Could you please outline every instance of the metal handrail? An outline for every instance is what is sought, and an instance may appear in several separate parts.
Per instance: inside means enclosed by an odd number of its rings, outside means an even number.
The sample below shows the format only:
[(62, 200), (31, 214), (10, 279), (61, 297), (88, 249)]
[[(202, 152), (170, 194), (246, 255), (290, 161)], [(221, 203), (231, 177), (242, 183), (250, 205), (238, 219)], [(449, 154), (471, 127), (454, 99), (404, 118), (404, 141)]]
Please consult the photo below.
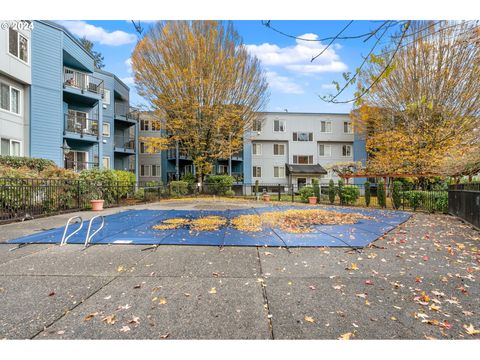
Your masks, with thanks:
[[(83, 220), (81, 216), (74, 216), (70, 218), (69, 218), (66, 224), (65, 228), (60, 244), (60, 246), (63, 246), (65, 244), (67, 244), (68, 239), (81, 230), (83, 226)], [(66, 238), (66, 234), (69, 226), (72, 220), (74, 220), (75, 219), (79, 219), (80, 221), (80, 225), (78, 229), (77, 229), (68, 236)]]
[[(104, 224), (105, 220), (103, 215), (98, 215), (91, 218), (89, 224), (86, 237), (85, 240), (84, 247), (86, 248), (90, 242), (94, 235), (96, 235), (104, 226)], [(90, 235), (91, 228), (93, 221), (100, 217), (102, 220), (102, 222), (99, 228), (96, 230)]]

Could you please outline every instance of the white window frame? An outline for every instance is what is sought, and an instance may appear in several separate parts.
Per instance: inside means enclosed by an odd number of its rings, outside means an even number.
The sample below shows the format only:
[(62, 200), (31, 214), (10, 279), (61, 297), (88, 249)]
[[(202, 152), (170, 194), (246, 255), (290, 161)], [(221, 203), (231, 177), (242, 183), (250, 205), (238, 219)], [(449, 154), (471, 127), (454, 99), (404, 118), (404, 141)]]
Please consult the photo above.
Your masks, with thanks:
[[(23, 154), (22, 141), (14, 139), (6, 138), (0, 138), (0, 147), (1, 145), (1, 140), (8, 140), (9, 142), (9, 154), (2, 154), (1, 151), (1, 146), (0, 149), (0, 155), (5, 156), (19, 156), (19, 157), (23, 156)], [(12, 152), (13, 148), (12, 143), (18, 143), (20, 151), (19, 150), (19, 155), (13, 155)]]
[[(323, 133), (332, 133), (332, 121), (322, 120), (320, 124), (320, 132)], [(325, 131), (322, 131), (322, 123), (325, 123)], [(327, 131), (329, 126), (329, 131)], [(331, 125), (328, 126), (328, 124), (329, 124)]]
[[(252, 143), (252, 155), (259, 156), (263, 155), (262, 154), (262, 144), (260, 143)], [(254, 149), (258, 150), (259, 148), (259, 150), (258, 154)]]
[[(7, 35), (7, 46), (6, 50), (8, 55), (21, 62), (26, 65), (30, 66), (31, 52), (31, 38), (26, 36), (26, 35), (19, 31), (19, 29), (12, 29), (17, 32), (17, 38), (18, 56), (14, 55), (15, 54), (10, 53), (10, 37), (9, 35), (10, 27), (8, 31), (6, 31)], [(27, 40), (27, 60), (29, 61), (24, 61), (24, 60), (20, 58), (20, 42), (19, 37), (21, 36)]]
[[(332, 146), (329, 144), (319, 143), (318, 146), (318, 156), (321, 157), (331, 157), (332, 151)], [(322, 156), (320, 153), (320, 146), (323, 146), (324, 148), (324, 153)], [(328, 152), (327, 150), (328, 148)]]
[[(352, 123), (349, 121), (344, 121), (344, 129), (343, 129), (345, 134), (353, 134), (353, 130)], [(347, 131), (345, 131), (345, 124), (347, 124)]]
[[(342, 157), (352, 157), (352, 145), (347, 144), (343, 144), (345, 145), (342, 145)], [(349, 148), (347, 149), (349, 149), (349, 153), (351, 154), (348, 155), (344, 155), (344, 148), (345, 149)], [(345, 151), (346, 154), (348, 152), (346, 151)]]
[(111, 103), (111, 99), (110, 101), (111, 94), (110, 90), (106, 89), (104, 89), (104, 95), (102, 100), (103, 104), (110, 105)]
[[(252, 168), (252, 177), (255, 178), (261, 178), (262, 174), (262, 168), (263, 167), (259, 166), (254, 165)], [(260, 176), (257, 176), (256, 173), (257, 173), (256, 170), (259, 169), (260, 171)]]
[[(293, 155), (293, 162), (294, 164), (307, 165), (313, 165), (314, 161), (314, 157), (311, 155), (305, 155), (301, 154), (303, 155)], [(298, 161), (299, 157), (307, 157), (307, 163), (299, 163)], [(310, 162), (310, 157), (312, 160), (311, 164)], [(297, 161), (295, 163), (295, 156)]]
[[(273, 124), (273, 132), (277, 132), (284, 133), (286, 132), (286, 120), (282, 119), (274, 119)], [(280, 123), (283, 123), (283, 130), (280, 130), (276, 131), (275, 128), (275, 122), (278, 121), (279, 123), (279, 129), (281, 128)]]
[[(103, 156), (102, 160), (102, 164), (104, 169), (111, 169), (111, 165), (110, 156)], [(105, 160), (107, 160), (107, 162), (108, 166), (106, 168), (105, 164)]]
[[(0, 111), (19, 116), (22, 116), (23, 112), (22, 113), (23, 99), (23, 91), (17, 87), (13, 86), (8, 83), (4, 81), (0, 81), (0, 84), (2, 84), (6, 85), (9, 89), (8, 91), (9, 95), (9, 109), (4, 109), (0, 107)], [(12, 98), (13, 100), (12, 94), (12, 90), (14, 90), (18, 91), (19, 96), (18, 97), (18, 104), (19, 112), (17, 113), (13, 111), (12, 110)], [(1, 97), (1, 92), (0, 95)]]
[[(274, 166), (273, 177), (276, 178), (285, 178), (285, 166)], [(275, 175), (275, 171), (277, 168), (277, 176)]]
[[(151, 169), (151, 175), (149, 176), (153, 177), (157, 177), (156, 178), (160, 177), (160, 165), (150, 165)], [(155, 167), (155, 175), (153, 175), (153, 170)]]
[[(219, 164), (218, 167), (218, 173), (221, 174), (228, 174), (228, 167), (227, 165)], [(221, 169), (222, 169), (226, 170), (222, 172)]]
[[(152, 166), (143, 164), (141, 165), (140, 166), (140, 176), (143, 177), (150, 177), (151, 175), (151, 167)], [(142, 168), (143, 170), (143, 175), (142, 172)], [(146, 171), (147, 170), (149, 171)]]
[[(111, 136), (111, 124), (108, 122), (103, 122), (102, 125), (102, 136), (105, 137), (110, 138)], [(105, 126), (107, 126), (108, 130), (108, 135), (105, 134)]]
[[(275, 143), (273, 145), (273, 155), (276, 156), (285, 156), (285, 144)], [(281, 146), (283, 149), (283, 153), (281, 154), (275, 154), (275, 145), (277, 145), (277, 148)]]

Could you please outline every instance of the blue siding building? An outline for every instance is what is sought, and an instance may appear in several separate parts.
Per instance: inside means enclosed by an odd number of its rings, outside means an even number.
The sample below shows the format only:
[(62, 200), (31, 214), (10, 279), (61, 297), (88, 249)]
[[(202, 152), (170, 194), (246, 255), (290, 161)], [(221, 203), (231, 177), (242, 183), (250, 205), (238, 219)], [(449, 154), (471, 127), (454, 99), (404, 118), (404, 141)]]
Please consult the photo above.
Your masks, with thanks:
[(87, 52), (76, 38), (60, 25), (49, 21), (35, 21), (32, 33), (32, 64), (30, 150), (30, 156), (51, 159), (59, 166), (79, 171), (95, 167), (128, 170), (136, 173), (137, 133), (137, 121), (131, 114), (129, 104), (129, 88), (113, 74), (95, 68), (93, 57)]

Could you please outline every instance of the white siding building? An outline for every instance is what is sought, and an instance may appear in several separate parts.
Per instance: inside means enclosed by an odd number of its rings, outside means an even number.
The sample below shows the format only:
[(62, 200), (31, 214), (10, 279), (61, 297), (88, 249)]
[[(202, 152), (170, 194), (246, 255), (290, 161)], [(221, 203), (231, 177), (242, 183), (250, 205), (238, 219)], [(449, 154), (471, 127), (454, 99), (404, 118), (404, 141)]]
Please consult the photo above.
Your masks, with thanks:
[(330, 171), (326, 171), (328, 165), (341, 162), (353, 161), (353, 146), (354, 136), (350, 120), (349, 114), (296, 113), (280, 112), (265, 113), (262, 121), (254, 126), (253, 131), (246, 136), (246, 146), (251, 145), (251, 161), (245, 161), (245, 172), (251, 174), (245, 178), (250, 178), (252, 185), (257, 180), (262, 184), (291, 184), (298, 186), (311, 183), (312, 178), (317, 178), (322, 183), (328, 183), (331, 178), (337, 181), (338, 177)]
[[(32, 77), (31, 72), (31, 30), (28, 28), (31, 23), (16, 21), (4, 21), (0, 20), (0, 23), (8, 23), (11, 28), (0, 30), (0, 140), (1, 144), (0, 149), (0, 155), (29, 156), (29, 97), (31, 81)], [(25, 29), (19, 23), (25, 25)]]

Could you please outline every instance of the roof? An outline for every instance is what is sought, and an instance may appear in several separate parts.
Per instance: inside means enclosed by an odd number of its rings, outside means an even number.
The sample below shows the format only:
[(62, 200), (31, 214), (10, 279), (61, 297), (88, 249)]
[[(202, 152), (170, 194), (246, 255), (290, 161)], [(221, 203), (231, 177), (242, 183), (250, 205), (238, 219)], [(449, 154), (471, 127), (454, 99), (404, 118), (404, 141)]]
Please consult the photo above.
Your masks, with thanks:
[(286, 164), (288, 174), (327, 174), (327, 171), (319, 164), (312, 165)]

